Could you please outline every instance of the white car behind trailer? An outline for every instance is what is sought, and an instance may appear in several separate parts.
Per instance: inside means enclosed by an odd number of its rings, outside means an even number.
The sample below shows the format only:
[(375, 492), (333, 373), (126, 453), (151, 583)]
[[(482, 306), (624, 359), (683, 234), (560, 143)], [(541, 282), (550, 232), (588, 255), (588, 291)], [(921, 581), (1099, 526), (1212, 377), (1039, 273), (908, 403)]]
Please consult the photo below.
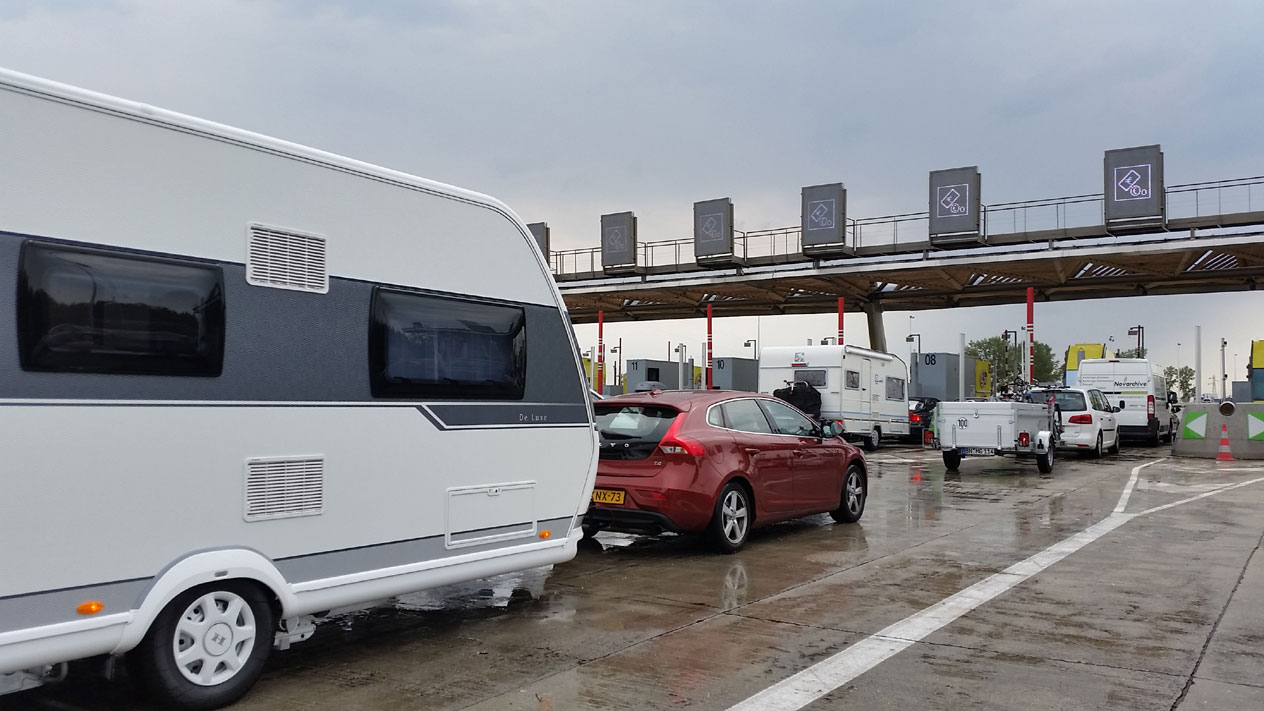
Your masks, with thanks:
[(134, 673), (169, 706), (210, 708), (233, 702), (254, 683), (270, 649), (310, 637), (317, 617), (430, 587), (565, 561), (574, 556), (594, 479), (598, 447), (580, 361), (562, 301), (529, 229), (506, 206), (486, 196), (212, 123), (0, 70), (0, 336), (1, 537), (9, 543), (0, 552), (0, 694), (62, 676), (69, 660), (127, 655)]
[(949, 470), (957, 470), (964, 457), (1008, 455), (1019, 457), (1034, 457), (1040, 472), (1051, 473), (1058, 439), (1058, 427), (1054, 403), (1040, 404), (1006, 401), (990, 402), (940, 402), (935, 410), (933, 431), (926, 431), (924, 446), (942, 451), (945, 465)]

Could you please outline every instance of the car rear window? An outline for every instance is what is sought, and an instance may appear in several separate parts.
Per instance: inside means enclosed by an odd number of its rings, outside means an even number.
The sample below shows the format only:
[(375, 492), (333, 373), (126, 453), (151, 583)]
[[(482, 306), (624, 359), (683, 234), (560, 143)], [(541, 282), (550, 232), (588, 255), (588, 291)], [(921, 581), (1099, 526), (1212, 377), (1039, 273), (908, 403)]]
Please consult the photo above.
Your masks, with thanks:
[(595, 417), (601, 440), (600, 459), (629, 460), (645, 459), (653, 453), (676, 417), (681, 413), (672, 407), (645, 405), (611, 405), (594, 404)]
[(1088, 409), (1086, 406), (1086, 402), (1083, 394), (1079, 392), (1069, 391), (1053, 393), (1057, 406), (1064, 412), (1084, 411)]

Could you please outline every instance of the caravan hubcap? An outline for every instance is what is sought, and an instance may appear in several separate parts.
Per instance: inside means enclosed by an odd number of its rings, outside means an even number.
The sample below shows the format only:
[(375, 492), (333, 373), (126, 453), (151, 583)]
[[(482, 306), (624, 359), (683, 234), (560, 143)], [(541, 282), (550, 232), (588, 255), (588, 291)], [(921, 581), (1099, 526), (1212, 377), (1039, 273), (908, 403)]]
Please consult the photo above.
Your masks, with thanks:
[(178, 669), (186, 679), (199, 686), (214, 686), (233, 678), (248, 661), (256, 640), (255, 616), (249, 604), (234, 592), (214, 591), (200, 597), (188, 607), (177, 623), (173, 643), (173, 652)]

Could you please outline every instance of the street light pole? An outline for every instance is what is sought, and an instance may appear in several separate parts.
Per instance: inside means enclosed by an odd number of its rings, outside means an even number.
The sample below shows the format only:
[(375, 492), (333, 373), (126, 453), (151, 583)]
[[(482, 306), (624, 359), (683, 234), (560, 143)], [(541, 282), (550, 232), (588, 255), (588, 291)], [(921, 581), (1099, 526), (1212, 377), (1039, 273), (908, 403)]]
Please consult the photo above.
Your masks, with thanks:
[(1221, 401), (1225, 400), (1227, 397), (1227, 383), (1226, 360), (1226, 353), (1227, 341), (1222, 337), (1221, 342), (1222, 370), (1221, 385)]
[(910, 333), (905, 342), (913, 343), (916, 338), (917, 349), (915, 354), (910, 354), (910, 359), (912, 362), (911, 378), (913, 387), (910, 387), (910, 396), (914, 395), (914, 388), (916, 388), (917, 395), (920, 395), (919, 369), (921, 352), (920, 334), (914, 333)]

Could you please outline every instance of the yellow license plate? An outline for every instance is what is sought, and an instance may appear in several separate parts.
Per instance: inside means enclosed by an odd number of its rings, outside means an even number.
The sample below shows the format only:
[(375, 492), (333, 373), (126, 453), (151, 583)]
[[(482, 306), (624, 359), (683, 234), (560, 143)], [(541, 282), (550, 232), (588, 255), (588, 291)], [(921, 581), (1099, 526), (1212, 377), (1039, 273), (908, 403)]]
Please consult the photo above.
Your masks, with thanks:
[(595, 503), (612, 504), (616, 504), (620, 505), (624, 503), (625, 492), (617, 490), (598, 489), (594, 489), (592, 493), (592, 501)]

